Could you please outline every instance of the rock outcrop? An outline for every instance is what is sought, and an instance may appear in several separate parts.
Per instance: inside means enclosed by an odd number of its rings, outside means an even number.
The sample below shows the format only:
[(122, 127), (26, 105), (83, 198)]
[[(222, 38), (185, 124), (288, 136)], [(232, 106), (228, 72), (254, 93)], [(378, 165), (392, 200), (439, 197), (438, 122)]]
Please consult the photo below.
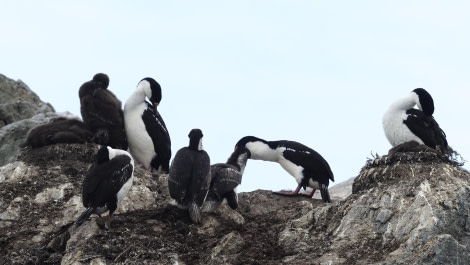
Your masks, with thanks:
[(50, 119), (59, 116), (54, 112), (54, 108), (50, 104), (42, 102), (38, 96), (32, 91), (29, 88), (26, 84), (21, 81), (15, 81), (0, 74), (0, 166), (15, 161), (20, 151), (19, 146), (25, 141), (27, 133), (30, 129), (38, 125), (46, 123), (50, 121)]
[(0, 168), (0, 232), (3, 236), (0, 242), (0, 263), (27, 264), (87, 264), (91, 262), (98, 264), (132, 263), (155, 264), (404, 264), (470, 264), (470, 196), (469, 173), (449, 161), (445, 161), (433, 152), (413, 153), (398, 153), (369, 161), (354, 181), (353, 194), (344, 200), (326, 204), (317, 199), (281, 196), (262, 190), (239, 194), (239, 209), (234, 211), (224, 204), (215, 213), (204, 213), (202, 224), (196, 225), (191, 222), (186, 211), (177, 208), (168, 193), (166, 175), (156, 177), (137, 167), (133, 187), (113, 218), (95, 217), (77, 228), (71, 225), (84, 209), (81, 203), (81, 182), (98, 149), (97, 145), (60, 144), (24, 151), (16, 161)]
[(368, 162), (354, 182), (352, 195), (331, 212), (321, 216), (321, 220), (331, 220), (328, 224), (322, 223), (333, 238), (331, 248), (342, 249), (356, 249), (357, 251), (336, 257), (340, 263), (349, 264), (468, 264), (470, 260), (469, 244), (470, 234), (469, 204), (470, 200), (469, 172), (461, 168), (454, 162), (433, 152), (399, 153), (380, 157)]
[(24, 83), (21, 80), (15, 81), (5, 76), (0, 74), (0, 128), (6, 125), (22, 120), (30, 118), (37, 114), (41, 113), (54, 112), (54, 108), (50, 104), (42, 102), (38, 96)]

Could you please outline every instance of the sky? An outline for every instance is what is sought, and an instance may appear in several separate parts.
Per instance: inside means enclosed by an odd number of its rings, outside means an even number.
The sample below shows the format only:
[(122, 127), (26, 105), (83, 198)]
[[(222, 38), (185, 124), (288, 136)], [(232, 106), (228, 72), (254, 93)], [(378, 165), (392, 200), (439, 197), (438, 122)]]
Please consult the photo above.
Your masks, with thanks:
[[(51, 103), (57, 112), (68, 111), (80, 117), (79, 86), (101, 71), (110, 77), (110, 88), (124, 104), (142, 77), (152, 77), (161, 84), (163, 96), (159, 110), (170, 132), (173, 153), (189, 144), (188, 133), (193, 128), (200, 128), (204, 132), (203, 144), (213, 163), (225, 162), (240, 137), (251, 135), (267, 140), (293, 140), (313, 148), (327, 160), (335, 176), (335, 184), (356, 176), (369, 158), (376, 154), (385, 155), (391, 147), (383, 133), (382, 116), (391, 103), (419, 87), (425, 88), (433, 96), (436, 110), (434, 116), (447, 135), (448, 143), (466, 159), (470, 159), (469, 120), (465, 117), (470, 114), (470, 15), (470, 1), (413, 1), (274, 1), (36, 1), (3, 0), (0, 12), (0, 74), (26, 83), (43, 101)], [(295, 189), (297, 182), (276, 163), (249, 159), (239, 191)]]

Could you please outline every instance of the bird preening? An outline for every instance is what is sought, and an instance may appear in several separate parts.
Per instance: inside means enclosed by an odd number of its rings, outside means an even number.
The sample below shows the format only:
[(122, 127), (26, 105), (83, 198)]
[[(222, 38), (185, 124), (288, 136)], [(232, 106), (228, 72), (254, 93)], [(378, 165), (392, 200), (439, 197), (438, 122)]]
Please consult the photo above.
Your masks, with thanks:
[[(386, 136), (391, 145), (395, 148), (407, 143), (412, 142), (423, 145), (440, 152), (446, 155), (450, 155), (453, 151), (449, 146), (447, 140), (446, 135), (434, 118), (434, 101), (430, 94), (423, 88), (417, 88), (406, 96), (393, 102), (383, 116), (383, 128)], [(414, 108), (416, 105), (418, 108)]]
[(124, 123), (130, 152), (136, 161), (144, 167), (148, 172), (165, 173), (169, 173), (169, 163), (171, 156), (171, 142), (168, 130), (157, 108), (162, 98), (161, 86), (152, 78), (147, 77), (141, 80), (134, 91), (124, 105)]

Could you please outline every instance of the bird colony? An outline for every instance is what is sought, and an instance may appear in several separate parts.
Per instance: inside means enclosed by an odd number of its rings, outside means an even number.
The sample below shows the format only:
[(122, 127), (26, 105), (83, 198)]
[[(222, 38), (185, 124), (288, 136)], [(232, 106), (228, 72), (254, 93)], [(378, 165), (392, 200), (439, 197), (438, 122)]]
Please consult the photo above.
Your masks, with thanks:
[[(141, 166), (150, 174), (168, 174), (168, 187), (170, 195), (181, 210), (187, 211), (192, 222), (201, 224), (203, 213), (213, 211), (224, 202), (235, 211), (238, 205), (237, 186), (241, 184), (243, 174), (246, 168), (248, 159), (268, 161), (277, 163), (297, 181), (295, 190), (283, 190), (273, 193), (283, 196), (302, 196), (311, 198), (318, 189), (323, 202), (330, 203), (331, 199), (328, 190), (329, 182), (334, 180), (334, 175), (327, 161), (315, 150), (296, 141), (283, 140), (269, 141), (253, 136), (242, 136), (225, 162), (211, 164), (210, 157), (202, 146), (203, 132), (200, 128), (193, 128), (188, 134), (189, 142), (187, 146), (178, 150), (170, 163), (172, 154), (170, 134), (161, 115), (157, 110), (162, 98), (162, 89), (157, 81), (149, 77), (140, 80), (122, 108), (121, 101), (109, 90), (109, 77), (103, 73), (97, 73), (92, 79), (83, 83), (79, 89), (82, 120), (74, 118), (58, 118), (30, 130), (25, 145), (33, 148), (60, 143), (95, 143), (102, 146), (96, 154), (95, 162), (90, 166), (83, 180), (82, 191), (82, 201), (85, 209), (74, 224), (81, 225), (93, 214), (100, 216), (106, 212), (110, 218), (132, 186), (135, 166)], [(450, 156), (453, 151), (447, 142), (446, 135), (433, 117), (434, 103), (430, 94), (424, 88), (417, 88), (404, 97), (393, 102), (383, 115), (383, 127), (386, 137), (392, 146), (390, 152), (411, 151), (420, 148)], [(311, 192), (305, 193), (300, 191), (310, 188)]]

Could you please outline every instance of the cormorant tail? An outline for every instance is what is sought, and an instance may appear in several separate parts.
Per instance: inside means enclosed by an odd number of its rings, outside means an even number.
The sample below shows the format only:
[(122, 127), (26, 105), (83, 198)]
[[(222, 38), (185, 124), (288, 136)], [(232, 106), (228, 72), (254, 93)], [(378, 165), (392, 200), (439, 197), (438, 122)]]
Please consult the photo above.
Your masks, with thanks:
[(191, 202), (188, 209), (190, 218), (194, 223), (201, 223), (201, 212), (200, 208), (195, 202)]
[(322, 184), (321, 183), (320, 188), (321, 195), (323, 202), (330, 203), (331, 203), (331, 200), (328, 189), (328, 186), (324, 184)]
[(75, 222), (74, 225), (77, 226), (81, 225), (86, 219), (90, 217), (93, 213), (95, 209), (93, 207), (89, 207), (81, 214)]

